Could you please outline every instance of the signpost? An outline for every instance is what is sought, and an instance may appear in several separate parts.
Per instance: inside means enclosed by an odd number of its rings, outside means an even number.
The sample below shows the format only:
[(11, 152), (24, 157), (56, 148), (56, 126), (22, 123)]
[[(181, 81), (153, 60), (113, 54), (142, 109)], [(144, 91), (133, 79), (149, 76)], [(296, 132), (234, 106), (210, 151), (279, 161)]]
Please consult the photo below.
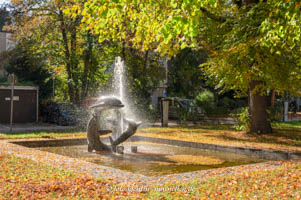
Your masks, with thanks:
[(10, 74), (8, 77), (8, 81), (11, 86), (11, 99), (10, 97), (11, 102), (10, 117), (10, 132), (12, 132), (13, 118), (13, 109), (14, 93), (14, 86), (17, 82), (17, 78), (14, 74), (14, 73)]

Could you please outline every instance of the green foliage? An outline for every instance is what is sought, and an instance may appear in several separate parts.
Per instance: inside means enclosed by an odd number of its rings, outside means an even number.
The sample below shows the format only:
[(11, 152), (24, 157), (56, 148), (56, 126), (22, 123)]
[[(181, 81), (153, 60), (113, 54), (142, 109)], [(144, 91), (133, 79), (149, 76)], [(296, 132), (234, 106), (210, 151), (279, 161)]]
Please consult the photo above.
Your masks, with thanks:
[(144, 50), (153, 49), (163, 55), (173, 56), (181, 50), (187, 47), (198, 48), (205, 48), (210, 54), (204, 69), (209, 78), (213, 80), (217, 88), (225, 90), (234, 89), (245, 95), (248, 90), (250, 80), (261, 80), (263, 84), (258, 89), (264, 90), (273, 88), (278, 91), (286, 91), (297, 92), (301, 82), (300, 67), (300, 44), (300, 5), (300, 1), (273, 0), (261, 1), (241, 7), (237, 5), (237, 1), (214, 1), (210, 0), (202, 1), (138, 1), (134, 0), (126, 1), (102, 2), (90, 0), (83, 6), (76, 5), (76, 13), (80, 12), (84, 16), (82, 21), (86, 24), (87, 28), (98, 34), (101, 41), (106, 40), (124, 41), (133, 47)]
[(165, 77), (165, 69), (163, 68), (163, 64), (159, 59), (158, 55), (153, 53), (149, 52), (142, 53), (136, 50), (132, 49), (126, 49), (125, 52), (126, 57), (125, 58), (127, 69), (127, 74), (128, 88), (131, 95), (134, 100), (135, 106), (137, 106), (138, 110), (148, 110), (149, 108), (151, 98), (150, 98), (154, 90), (158, 87), (160, 83)]
[(189, 110), (183, 109), (179, 109), (177, 113), (178, 113), (179, 117), (178, 121), (179, 123), (179, 124), (183, 125), (188, 124), (186, 123), (190, 120), (195, 121), (195, 120), (192, 115), (193, 114), (188, 111)]
[[(278, 53), (269, 46), (265, 45), (263, 41), (269, 41), (267, 36), (258, 31), (258, 27), (263, 27), (269, 17), (269, 12), (272, 12), (271, 8), (276, 4), (272, 0), (265, 3), (261, 3), (235, 10), (235, 7), (230, 7), (233, 9), (234, 16), (218, 28), (218, 34), (222, 40), (216, 44), (212, 43), (215, 47), (211, 56), (207, 64), (204, 68), (211, 79), (215, 81), (216, 87), (226, 90), (230, 89), (234, 89), (245, 95), (249, 88), (249, 80), (261, 80), (262, 84), (257, 89), (263, 93), (268, 89), (275, 89), (278, 91), (288, 90), (292, 92), (299, 92), (295, 89), (300, 87), (300, 70), (297, 66), (296, 57), (301, 57), (297, 49), (288, 51), (286, 48), (277, 47)], [(280, 18), (276, 20), (282, 20)], [(271, 31), (270, 29), (265, 31)]]
[(108, 79), (108, 75), (104, 73), (107, 68), (107, 63), (114, 60), (118, 46), (112, 45), (108, 42), (100, 44), (98, 42), (98, 37), (94, 36), (91, 32), (82, 27), (80, 22), (81, 16), (74, 18), (63, 13), (63, 10), (67, 8), (71, 2), (67, 1), (42, 1), (34, 0), (29, 2), (17, 1), (12, 1), (12, 11), (15, 22), (14, 26), (9, 27), (14, 30), (14, 37), (17, 42), (33, 54), (45, 58), (44, 63), (46, 64), (49, 71), (55, 78), (55, 89), (56, 100), (71, 101), (79, 105), (82, 100), (88, 96), (94, 96), (105, 83)]
[(226, 96), (227, 97), (224, 97), (218, 101), (218, 107), (223, 108), (225, 111), (225, 113), (228, 113), (234, 110), (235, 109), (245, 107), (247, 106), (247, 100), (243, 99), (234, 98), (236, 99), (230, 98)]
[(198, 106), (203, 109), (204, 109), (207, 115), (214, 112), (216, 108), (216, 104), (214, 99), (214, 95), (211, 91), (207, 90), (203, 90), (205, 91), (201, 92), (196, 96), (195, 101)]
[(203, 74), (202, 69), (198, 66), (205, 61), (206, 57), (206, 53), (203, 51), (195, 51), (189, 48), (185, 48), (175, 57), (171, 59), (169, 64), (168, 79), (168, 86), (167, 90), (169, 95), (191, 99), (191, 98), (195, 98), (199, 91), (205, 87), (205, 83)]
[(160, 107), (154, 107), (151, 105), (150, 104), (147, 110), (146, 109), (147, 115), (148, 116), (146, 116), (149, 121), (155, 123), (160, 117), (160, 113), (161, 115), (159, 108)]
[(276, 98), (275, 101), (274, 107), (269, 107), (269, 116), (271, 121), (281, 121), (283, 117), (283, 99), (281, 98)]
[(210, 116), (225, 116), (232, 112), (243, 107), (247, 106), (246, 100), (242, 99), (235, 99), (225, 96), (217, 101), (219, 102), (217, 104), (213, 93), (209, 90), (208, 89), (201, 92), (199, 93), (195, 99), (195, 101), (201, 108), (205, 110), (206, 114)]
[[(17, 85), (32, 85), (39, 86), (39, 94), (41, 99), (45, 99), (50, 97), (52, 88), (52, 84), (49, 79), (51, 75), (49, 73), (46, 67), (44, 60), (42, 58), (32, 54), (25, 49), (20, 46), (18, 46), (13, 49), (7, 52), (3, 52), (1, 55), (1, 63), (4, 67), (8, 73), (14, 73), (19, 78)], [(5, 81), (6, 77), (2, 80)]]
[(237, 112), (232, 114), (232, 115), (236, 120), (236, 122), (234, 126), (235, 129), (241, 131), (249, 131), (250, 129), (250, 118), (249, 111), (248, 107), (243, 107), (245, 108), (241, 108), (235, 111)]

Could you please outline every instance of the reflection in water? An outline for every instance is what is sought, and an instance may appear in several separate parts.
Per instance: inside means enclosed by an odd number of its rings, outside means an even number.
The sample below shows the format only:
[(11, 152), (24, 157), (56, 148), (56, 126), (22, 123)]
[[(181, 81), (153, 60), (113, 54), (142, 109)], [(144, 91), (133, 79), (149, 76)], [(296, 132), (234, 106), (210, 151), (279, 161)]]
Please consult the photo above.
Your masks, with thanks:
[[(176, 173), (180, 173), (208, 169), (233, 166), (259, 162), (263, 162), (260, 159), (238, 154), (219, 152), (208, 151), (194, 148), (179, 147), (175, 146), (150, 143), (132, 142), (122, 143), (125, 148), (125, 154), (113, 154), (110, 152), (88, 153), (86, 149), (87, 149), (86, 145), (58, 147), (46, 147), (38, 148), (41, 150), (88, 161), (93, 163), (129, 171), (149, 176), (157, 176)], [(131, 153), (131, 146), (138, 146), (138, 153)]]

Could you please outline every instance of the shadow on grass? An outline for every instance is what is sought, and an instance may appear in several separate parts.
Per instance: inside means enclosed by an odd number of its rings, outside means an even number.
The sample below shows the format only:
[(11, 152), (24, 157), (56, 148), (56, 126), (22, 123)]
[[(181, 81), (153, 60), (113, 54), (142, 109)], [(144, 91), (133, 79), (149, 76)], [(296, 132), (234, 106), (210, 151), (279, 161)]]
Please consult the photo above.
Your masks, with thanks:
[[(260, 135), (258, 134), (245, 133), (243, 138), (239, 137), (235, 137), (235, 136), (225, 133), (218, 135), (208, 135), (209, 137), (213, 137), (218, 138), (229, 141), (247, 142), (252, 143), (258, 143), (275, 144), (292, 146), (301, 147), (301, 121), (296, 121), (292, 122), (280, 122), (272, 123), (273, 129), (273, 133)], [(224, 129), (226, 131), (230, 129)]]
[[(157, 128), (153, 130), (150, 129), (152, 133), (159, 134), (173, 133), (178, 134), (176, 133), (193, 134), (199, 134), (206, 137), (210, 138), (214, 138), (225, 141), (230, 142), (242, 142), (255, 143), (276, 144), (281, 145), (301, 147), (301, 121), (295, 121), (291, 122), (272, 122), (273, 129), (273, 133), (261, 135), (242, 132), (240, 131), (236, 131), (233, 125), (229, 124), (216, 125), (210, 124), (197, 125), (192, 127), (188, 126), (175, 127), (169, 128)], [(147, 130), (142, 132), (148, 132)]]
[(242, 142), (255, 143), (275, 144), (290, 146), (292, 146), (301, 147), (301, 142), (297, 140), (289, 139), (291, 138), (281, 137), (276, 137), (272, 135), (267, 136), (259, 135), (255, 135), (254, 137), (246, 138), (238, 138), (233, 136), (227, 135), (212, 135), (209, 137), (213, 137), (217, 138), (231, 142), (232, 141)]

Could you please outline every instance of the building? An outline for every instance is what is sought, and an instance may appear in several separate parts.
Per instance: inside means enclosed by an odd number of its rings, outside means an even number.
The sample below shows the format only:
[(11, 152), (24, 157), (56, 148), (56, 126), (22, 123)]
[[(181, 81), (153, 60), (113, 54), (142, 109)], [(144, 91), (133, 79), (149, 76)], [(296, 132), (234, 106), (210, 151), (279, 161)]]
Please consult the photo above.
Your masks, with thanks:
[[(39, 106), (38, 108), (39, 96), (39, 88), (30, 86), (14, 86), (13, 107), (13, 123), (29, 123), (38, 121), (38, 114)], [(14, 48), (16, 43), (12, 39), (12, 33), (7, 31), (3, 28), (7, 23), (7, 17), (9, 16), (9, 12), (5, 9), (5, 5), (3, 6), (0, 5), (0, 53), (4, 51), (10, 50)], [(11, 103), (11, 86), (7, 86), (7, 84), (3, 84), (5, 85), (0, 85), (0, 108), (1, 112), (0, 115), (0, 123), (10, 123)], [(4, 66), (0, 66), (0, 77), (7, 76), (7, 72), (5, 71)]]
[[(0, 6), (0, 53), (4, 51), (10, 50), (15, 47), (15, 42), (11, 40), (12, 36), (12, 33), (6, 31), (2, 28), (5, 26), (7, 17), (9, 16), (9, 12), (4, 8), (3, 7), (1, 8)], [(6, 74), (4, 67), (0, 65), (0, 77), (3, 76), (7, 75)]]
[[(38, 120), (38, 113), (39, 107), (38, 108), (39, 97), (38, 99), (39, 93), (39, 89), (38, 87), (26, 86), (15, 86), (14, 89), (14, 98), (13, 96), (14, 103), (13, 122), (16, 123), (24, 123), (37, 122)], [(0, 111), (1, 109), (0, 118), (0, 123), (9, 123), (10, 121), (11, 90), (11, 86), (0, 86)]]

